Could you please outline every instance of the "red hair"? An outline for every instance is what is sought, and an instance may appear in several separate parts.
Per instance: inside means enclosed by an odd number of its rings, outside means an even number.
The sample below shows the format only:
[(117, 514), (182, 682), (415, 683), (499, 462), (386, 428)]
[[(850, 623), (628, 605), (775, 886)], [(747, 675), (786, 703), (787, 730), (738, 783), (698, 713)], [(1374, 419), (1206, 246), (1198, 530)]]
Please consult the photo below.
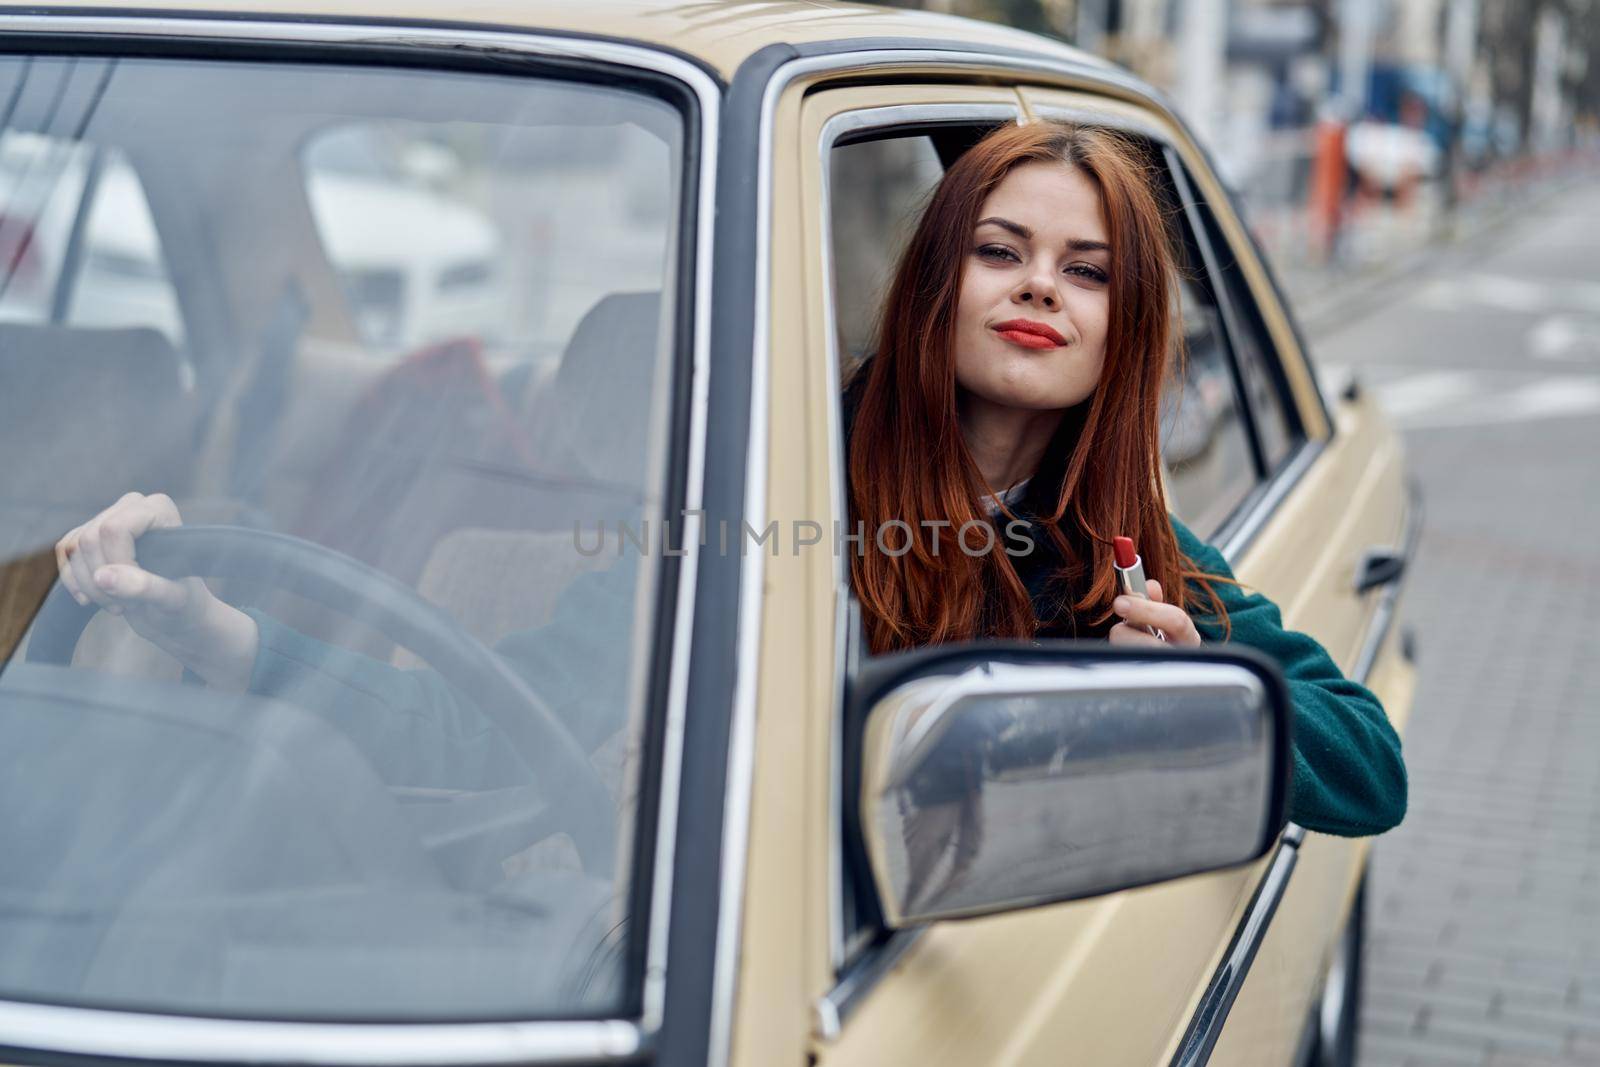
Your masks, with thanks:
[(959, 431), (953, 337), (963, 267), (983, 201), (1016, 166), (1032, 162), (1055, 162), (1077, 168), (1099, 189), (1110, 248), (1108, 333), (1102, 376), (1090, 399), (1067, 412), (1041, 463), (1047, 497), (1034, 519), (1060, 552), (1072, 614), (1100, 626), (1111, 619), (1115, 587), (1111, 537), (1126, 533), (1139, 545), (1147, 575), (1161, 581), (1166, 601), (1186, 607), (1185, 578), (1194, 580), (1225, 627), (1226, 615), (1206, 576), (1180, 550), (1168, 517), (1159, 458), (1160, 393), (1174, 339), (1183, 336), (1174, 323), (1177, 259), (1143, 154), (1128, 138), (1108, 128), (1046, 121), (998, 128), (960, 156), (936, 188), (894, 271), (877, 323), (874, 356), (867, 365), (848, 445), (852, 509), (869, 535), (895, 519), (909, 526), (886, 536), (903, 555), (871, 550), (851, 556), (852, 580), (863, 609), (869, 647), (876, 652), (979, 637), (1029, 637), (1041, 628), (1027, 591), (1006, 552), (936, 552), (924, 519), (948, 520), (953, 531), (969, 521), (988, 522), (978, 499), (988, 488)]

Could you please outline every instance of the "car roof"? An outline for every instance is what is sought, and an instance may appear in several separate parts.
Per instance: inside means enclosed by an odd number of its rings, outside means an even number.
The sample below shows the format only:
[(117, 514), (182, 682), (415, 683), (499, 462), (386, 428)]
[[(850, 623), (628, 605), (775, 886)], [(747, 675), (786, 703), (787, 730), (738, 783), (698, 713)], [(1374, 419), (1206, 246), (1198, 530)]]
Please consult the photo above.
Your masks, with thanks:
[[(320, 21), (397, 20), (408, 23), (431, 22), (484, 28), (539, 29), (597, 35), (665, 47), (693, 56), (729, 79), (746, 57), (770, 44), (900, 38), (1024, 50), (1054, 61), (1105, 68), (1112, 65), (1096, 56), (1048, 38), (999, 25), (931, 12), (822, 0), (449, 0), (241, 0), (224, 6), (217, 0), (169, 0), (138, 5), (139, 16), (218, 14), (230, 19), (248, 18), (252, 14), (278, 18), (300, 15)], [(77, 0), (60, 14), (128, 14), (128, 0)], [(30, 6), (29, 15), (51, 9)]]

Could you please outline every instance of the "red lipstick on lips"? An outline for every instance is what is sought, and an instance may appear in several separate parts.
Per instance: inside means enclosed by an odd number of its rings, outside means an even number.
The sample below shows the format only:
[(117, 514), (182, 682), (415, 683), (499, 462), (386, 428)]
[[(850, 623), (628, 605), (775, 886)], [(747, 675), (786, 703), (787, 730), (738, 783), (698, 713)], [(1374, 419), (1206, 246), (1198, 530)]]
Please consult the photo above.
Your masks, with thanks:
[(1007, 340), (1025, 347), (1040, 349), (1052, 348), (1067, 344), (1067, 340), (1058, 332), (1045, 324), (1026, 319), (1015, 319), (997, 324), (992, 328)]

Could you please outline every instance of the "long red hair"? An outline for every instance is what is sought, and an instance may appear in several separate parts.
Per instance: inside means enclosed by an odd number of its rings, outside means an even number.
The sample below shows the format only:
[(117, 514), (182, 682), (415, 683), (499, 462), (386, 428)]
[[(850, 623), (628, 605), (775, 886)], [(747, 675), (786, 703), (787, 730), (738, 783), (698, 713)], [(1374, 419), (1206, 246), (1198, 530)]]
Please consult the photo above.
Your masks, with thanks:
[[(1093, 395), (1065, 417), (1040, 467), (1060, 488), (1035, 518), (1061, 554), (1072, 615), (1100, 626), (1112, 618), (1110, 604), (1118, 592), (1112, 567), (1112, 537), (1123, 533), (1136, 539), (1148, 577), (1160, 579), (1167, 601), (1186, 607), (1185, 579), (1192, 579), (1225, 627), (1225, 611), (1204, 574), (1180, 551), (1168, 517), (1159, 458), (1160, 393), (1173, 353), (1177, 259), (1144, 156), (1127, 137), (1105, 127), (1044, 121), (996, 129), (963, 154), (940, 181), (896, 267), (877, 322), (874, 358), (867, 363), (848, 444), (852, 513), (868, 533), (865, 552), (851, 555), (852, 576), (873, 653), (977, 637), (1030, 637), (1041, 627), (1025, 587), (1006, 552), (936, 551), (924, 519), (950, 521), (945, 537), (968, 521), (987, 522), (978, 497), (990, 491), (966, 446), (958, 423), (954, 333), (962, 271), (982, 204), (1012, 169), (1028, 162), (1058, 162), (1079, 169), (1099, 189), (1110, 248), (1108, 335), (1102, 375)], [(901, 519), (884, 537), (897, 554), (873, 550), (873, 531)]]

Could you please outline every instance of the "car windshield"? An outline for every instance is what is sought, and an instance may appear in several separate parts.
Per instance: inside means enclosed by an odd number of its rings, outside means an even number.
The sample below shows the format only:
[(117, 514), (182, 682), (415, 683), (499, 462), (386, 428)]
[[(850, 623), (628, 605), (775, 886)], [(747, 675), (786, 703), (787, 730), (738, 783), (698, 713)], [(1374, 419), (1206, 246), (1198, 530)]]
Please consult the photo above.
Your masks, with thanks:
[[(671, 439), (685, 174), (685, 112), (669, 86), (600, 70), (563, 75), (280, 62), (0, 56), (0, 443), (0, 824), (0, 999), (223, 1017), (362, 1021), (511, 1019), (632, 1014), (641, 996), (653, 700), (665, 657), (669, 553), (655, 550), (681, 450)], [(239, 632), (231, 681), (202, 653)], [(103, 577), (119, 569), (145, 583), (146, 601)]]

